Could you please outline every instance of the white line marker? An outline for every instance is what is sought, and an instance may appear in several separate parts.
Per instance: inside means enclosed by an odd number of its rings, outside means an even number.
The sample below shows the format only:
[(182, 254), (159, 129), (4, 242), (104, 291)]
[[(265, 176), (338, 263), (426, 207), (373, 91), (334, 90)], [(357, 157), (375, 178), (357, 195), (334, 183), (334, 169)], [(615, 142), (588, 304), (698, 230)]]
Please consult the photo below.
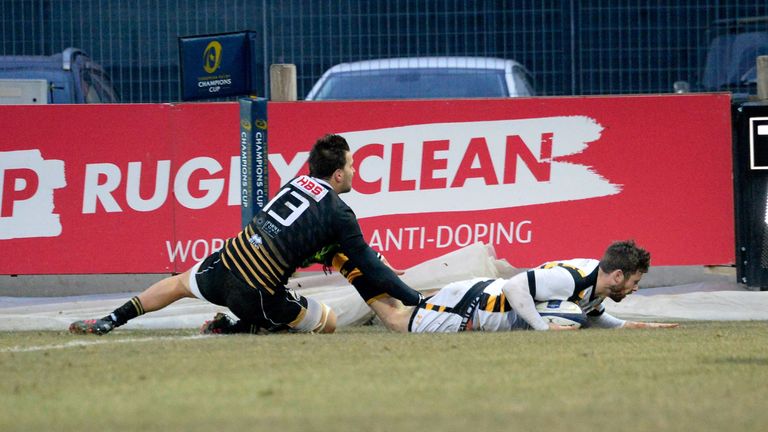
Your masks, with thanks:
[(172, 336), (116, 339), (82, 340), (72, 341), (62, 344), (47, 345), (23, 347), (18, 346), (6, 348), (0, 348), (0, 352), (29, 352), (59, 349), (63, 349), (84, 346), (89, 346), (116, 343), (150, 342), (154, 341), (175, 340), (191, 340), (211, 337), (211, 335), (194, 335), (177, 337)]
[(758, 125), (757, 128), (757, 134), (760, 135), (768, 135), (768, 125)]

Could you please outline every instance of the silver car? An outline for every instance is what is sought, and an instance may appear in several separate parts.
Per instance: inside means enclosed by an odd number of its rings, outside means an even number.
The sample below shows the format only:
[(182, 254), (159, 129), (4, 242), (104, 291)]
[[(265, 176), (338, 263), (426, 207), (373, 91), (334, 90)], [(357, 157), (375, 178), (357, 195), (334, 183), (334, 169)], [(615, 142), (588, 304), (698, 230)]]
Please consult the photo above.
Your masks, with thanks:
[(519, 63), (513, 60), (483, 57), (413, 57), (372, 60), (338, 64), (327, 70), (315, 84), (306, 97), (308, 100), (408, 99), (509, 97), (530, 96), (535, 94), (532, 86), (530, 73)]

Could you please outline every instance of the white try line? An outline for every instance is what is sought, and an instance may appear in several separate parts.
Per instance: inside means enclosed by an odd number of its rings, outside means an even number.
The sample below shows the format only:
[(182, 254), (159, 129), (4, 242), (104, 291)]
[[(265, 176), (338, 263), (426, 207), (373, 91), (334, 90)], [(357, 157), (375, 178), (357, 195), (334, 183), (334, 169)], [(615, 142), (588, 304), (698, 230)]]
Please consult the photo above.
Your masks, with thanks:
[(24, 347), (17, 346), (6, 348), (0, 348), (0, 352), (11, 352), (15, 353), (22, 352), (28, 352), (71, 348), (76, 347), (109, 344), (159, 341), (170, 340), (189, 340), (207, 338), (212, 335), (192, 335), (190, 336), (180, 336), (176, 337), (172, 336), (152, 337), (135, 338), (113, 339), (107, 337), (97, 340), (78, 340), (60, 344), (44, 345)]

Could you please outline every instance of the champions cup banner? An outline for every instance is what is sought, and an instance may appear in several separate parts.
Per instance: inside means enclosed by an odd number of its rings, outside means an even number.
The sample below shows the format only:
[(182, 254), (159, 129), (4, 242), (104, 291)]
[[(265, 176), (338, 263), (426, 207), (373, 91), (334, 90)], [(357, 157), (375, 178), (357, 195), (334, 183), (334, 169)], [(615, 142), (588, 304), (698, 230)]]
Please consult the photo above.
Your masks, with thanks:
[(183, 100), (196, 100), (218, 98), (229, 96), (246, 95), (252, 92), (250, 37), (252, 32), (231, 33), (202, 36), (180, 37), (179, 42), (181, 86)]
[[(316, 139), (327, 132), (345, 135), (353, 150), (356, 171), (352, 192), (342, 195), (357, 214), (368, 242), (401, 269), (476, 242), (492, 243), (500, 257), (519, 267), (535, 266), (547, 260), (599, 256), (611, 241), (632, 238), (652, 252), (652, 265), (729, 264), (735, 262), (731, 150), (730, 101), (728, 94), (692, 95), (371, 102), (269, 102), (269, 196), (294, 176), (305, 173), (308, 151)], [(0, 106), (0, 236), (0, 274), (158, 273), (183, 271), (221, 245), (241, 228), (241, 144), (238, 103), (208, 104), (68, 106)]]

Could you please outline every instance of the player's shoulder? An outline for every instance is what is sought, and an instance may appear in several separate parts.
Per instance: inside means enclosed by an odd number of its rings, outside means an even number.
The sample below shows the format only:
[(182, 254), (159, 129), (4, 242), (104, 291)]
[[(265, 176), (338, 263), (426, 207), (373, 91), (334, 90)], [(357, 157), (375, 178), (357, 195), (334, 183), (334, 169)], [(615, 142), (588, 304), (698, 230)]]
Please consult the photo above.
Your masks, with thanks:
[(585, 275), (591, 274), (599, 265), (599, 260), (586, 258), (579, 258), (575, 259), (567, 260), (563, 262), (563, 267), (567, 268), (571, 268), (579, 270), (579, 273), (583, 273)]

